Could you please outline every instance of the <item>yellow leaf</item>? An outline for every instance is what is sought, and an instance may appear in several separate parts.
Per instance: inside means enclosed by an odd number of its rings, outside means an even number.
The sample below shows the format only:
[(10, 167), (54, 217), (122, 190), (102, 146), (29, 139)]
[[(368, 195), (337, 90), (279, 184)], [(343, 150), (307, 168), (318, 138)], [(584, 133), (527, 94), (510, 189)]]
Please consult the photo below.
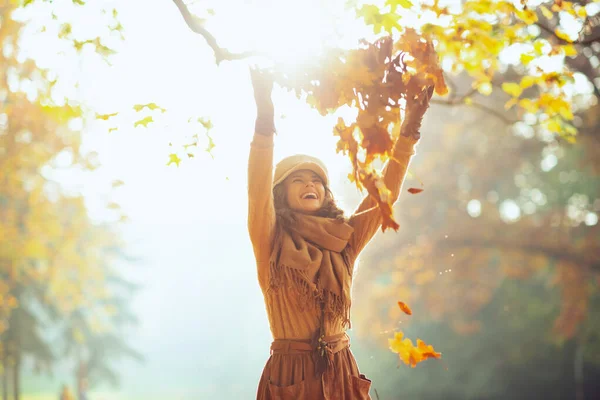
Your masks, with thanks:
[(525, 89), (530, 87), (536, 83), (537, 82), (537, 78), (529, 75), (522, 77), (520, 84), (519, 84), (522, 89)]
[(536, 40), (533, 45), (534, 46), (534, 50), (537, 55), (543, 55), (543, 49), (547, 42), (544, 40)]
[(573, 136), (565, 136), (564, 139), (568, 142), (572, 144), (576, 143), (577, 141), (575, 137)]
[(516, 11), (516, 15), (524, 22), (529, 25), (536, 23), (538, 20), (537, 16), (535, 12), (529, 9), (524, 9), (526, 10), (518, 10)]
[(151, 122), (153, 122), (153, 120), (152, 116), (148, 116), (134, 123), (134, 127), (137, 127), (141, 125), (145, 127)]
[(163, 114), (167, 110), (159, 106), (154, 103), (149, 103), (147, 104), (138, 104), (133, 106), (134, 110), (137, 112), (141, 111), (144, 108), (148, 108), (153, 111), (154, 110), (160, 110)]
[(167, 164), (167, 166), (171, 164), (176, 164), (177, 168), (178, 167), (181, 161), (177, 154), (173, 153), (169, 155), (169, 160)]
[(121, 180), (114, 180), (112, 183), (112, 187), (115, 188), (125, 185), (123, 184), (125, 183)]
[(571, 44), (569, 44), (567, 45), (561, 46), (562, 49), (565, 55), (565, 56), (570, 57), (576, 56), (577, 55), (577, 51), (575, 47)]
[(403, 8), (408, 9), (412, 7), (413, 5), (411, 1), (409, 0), (386, 0), (385, 4), (390, 6), (391, 11), (394, 13), (396, 10), (397, 6), (401, 6)]
[(504, 106), (505, 110), (508, 110), (518, 103), (519, 99), (516, 97), (514, 97), (507, 102), (506, 102)]
[(536, 58), (537, 57), (533, 55), (528, 53), (524, 53), (520, 55), (520, 60), (523, 65), (528, 65), (532, 60)]
[(543, 5), (541, 5), (540, 8), (542, 12), (542, 13), (548, 20), (552, 19), (554, 14), (546, 7)]
[(472, 105), (473, 103), (472, 99), (471, 97), (467, 97), (464, 99), (464, 103), (467, 105)]
[(107, 120), (112, 117), (118, 115), (118, 112), (110, 114), (100, 114), (96, 113), (96, 119)]
[(549, 131), (556, 133), (559, 133), (562, 129), (560, 124), (556, 119), (552, 119), (547, 122), (546, 127)]
[(502, 84), (502, 88), (505, 92), (514, 97), (518, 97), (520, 96), (522, 92), (522, 88), (516, 83), (506, 83), (506, 82)]
[(555, 31), (556, 36), (565, 41), (572, 43), (573, 41), (568, 34), (563, 31), (559, 28), (556, 28)]
[(573, 120), (574, 116), (572, 112), (569, 107), (561, 107), (559, 110), (560, 115), (565, 119), (568, 120)]
[(577, 134), (577, 130), (573, 125), (566, 123), (565, 126), (565, 132), (570, 135), (575, 135)]
[(202, 118), (203, 117), (197, 119), (197, 120), (205, 129), (209, 130), (213, 128), (213, 126), (212, 122), (208, 119)]
[(538, 106), (535, 102), (528, 98), (524, 98), (519, 101), (519, 106), (526, 110), (527, 111), (534, 114), (538, 112)]
[(579, 7), (576, 11), (577, 15), (581, 18), (586, 18), (587, 16), (587, 12), (585, 7)]

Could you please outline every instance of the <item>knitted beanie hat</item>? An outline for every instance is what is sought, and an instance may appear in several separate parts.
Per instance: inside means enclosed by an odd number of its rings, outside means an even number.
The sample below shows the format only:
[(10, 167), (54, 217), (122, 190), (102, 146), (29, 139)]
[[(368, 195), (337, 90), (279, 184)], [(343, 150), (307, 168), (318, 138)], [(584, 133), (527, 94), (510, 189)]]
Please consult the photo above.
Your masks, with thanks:
[(274, 175), (273, 186), (274, 186), (282, 182), (291, 174), (300, 170), (309, 170), (315, 173), (322, 179), (324, 184), (328, 185), (328, 173), (324, 163), (317, 158), (302, 154), (295, 154), (297, 155), (290, 156), (283, 159), (276, 165)]

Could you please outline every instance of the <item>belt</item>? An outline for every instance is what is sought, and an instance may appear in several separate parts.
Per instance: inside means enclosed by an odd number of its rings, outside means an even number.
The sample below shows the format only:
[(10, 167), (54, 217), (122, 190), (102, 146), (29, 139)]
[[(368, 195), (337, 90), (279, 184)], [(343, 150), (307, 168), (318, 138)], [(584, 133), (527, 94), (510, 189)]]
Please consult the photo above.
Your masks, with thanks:
[(271, 354), (288, 354), (311, 353), (315, 362), (317, 374), (333, 364), (333, 356), (340, 351), (350, 347), (350, 340), (346, 332), (328, 336), (320, 336), (315, 340), (305, 339), (307, 340), (295, 339), (275, 339), (271, 345)]

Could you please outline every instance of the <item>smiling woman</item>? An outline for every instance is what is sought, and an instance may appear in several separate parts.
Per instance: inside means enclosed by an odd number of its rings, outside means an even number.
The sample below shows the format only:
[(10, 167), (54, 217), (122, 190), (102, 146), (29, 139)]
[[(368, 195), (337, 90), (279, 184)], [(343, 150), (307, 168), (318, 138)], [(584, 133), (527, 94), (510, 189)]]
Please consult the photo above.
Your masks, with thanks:
[(325, 187), (322, 178), (310, 170), (306, 170), (302, 169), (292, 174), (284, 181), (284, 185), (286, 192), (286, 198), (288, 206), (294, 210), (300, 211), (313, 212), (321, 208), (325, 197)]
[[(252, 79), (257, 110), (257, 119), (248, 164), (248, 228), (256, 260), (259, 284), (263, 293), (272, 336), (271, 355), (265, 366), (258, 386), (257, 400), (323, 399), (368, 400), (371, 381), (361, 374), (353, 354), (350, 350), (346, 330), (350, 325), (350, 297), (355, 261), (362, 250), (381, 226), (381, 213), (367, 211), (375, 209), (375, 200), (368, 195), (351, 216), (346, 219), (327, 188), (328, 180), (327, 170), (321, 161), (313, 157), (300, 154), (285, 158), (278, 163), (273, 174), (273, 160), (274, 108), (271, 100), (272, 76), (264, 71), (252, 70)], [(404, 123), (393, 150), (393, 156), (383, 171), (385, 183), (390, 189), (391, 204), (397, 200), (402, 182), (419, 136), (420, 121), (431, 97), (431, 90), (428, 97), (409, 102)]]

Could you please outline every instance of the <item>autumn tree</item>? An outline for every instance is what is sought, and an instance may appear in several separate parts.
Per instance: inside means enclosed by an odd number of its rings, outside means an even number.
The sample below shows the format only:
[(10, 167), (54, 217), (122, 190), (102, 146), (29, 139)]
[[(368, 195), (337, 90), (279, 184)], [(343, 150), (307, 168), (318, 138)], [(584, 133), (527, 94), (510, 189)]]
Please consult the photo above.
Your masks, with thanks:
[[(60, 7), (48, 8), (43, 1), (3, 1), (0, 10), (0, 40), (2, 44), (0, 78), (0, 332), (3, 373), (3, 398), (8, 398), (9, 391), (16, 400), (20, 394), (20, 375), (23, 357), (31, 356), (42, 370), (48, 370), (58, 356), (54, 342), (42, 333), (49, 323), (76, 319), (76, 313), (84, 313), (86, 326), (90, 326), (88, 347), (92, 353), (99, 347), (94, 341), (115, 333), (105, 327), (119, 327), (124, 316), (123, 298), (107, 280), (120, 278), (112, 265), (118, 258), (122, 244), (114, 228), (100, 225), (89, 218), (84, 198), (62, 186), (52, 173), (60, 168), (92, 172), (98, 165), (96, 153), (82, 151), (81, 121), (88, 111), (75, 99), (65, 98), (67, 91), (61, 75), (54, 70), (43, 68), (20, 46), (26, 37), (47, 33), (58, 41), (70, 44), (73, 56), (90, 45), (103, 58), (113, 51), (103, 43), (101, 37), (81, 38), (73, 35), (70, 22), (62, 20), (68, 7), (81, 7), (85, 2), (62, 3)], [(109, 32), (118, 32), (120, 28), (114, 11), (98, 10), (98, 16), (107, 16)], [(135, 354), (123, 343), (118, 340), (115, 345), (121, 353)], [(96, 331), (104, 325), (104, 337)], [(96, 356), (101, 366), (104, 358)]]

